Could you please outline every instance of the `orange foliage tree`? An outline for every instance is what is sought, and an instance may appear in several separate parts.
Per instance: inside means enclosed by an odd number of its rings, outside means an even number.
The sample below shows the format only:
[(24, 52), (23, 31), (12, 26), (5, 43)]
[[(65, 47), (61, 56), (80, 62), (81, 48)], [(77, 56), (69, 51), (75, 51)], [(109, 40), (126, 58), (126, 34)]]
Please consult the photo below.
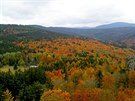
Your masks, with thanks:
[(117, 97), (116, 96), (116, 101), (135, 101), (135, 90), (121, 90), (120, 92), (119, 90)]
[(128, 87), (131, 88), (135, 88), (135, 71), (131, 71), (130, 73), (129, 71), (128, 80)]
[(93, 89), (89, 91), (78, 91), (74, 92), (74, 94), (72, 96), (72, 100), (75, 101), (100, 101), (101, 95), (101, 89)]

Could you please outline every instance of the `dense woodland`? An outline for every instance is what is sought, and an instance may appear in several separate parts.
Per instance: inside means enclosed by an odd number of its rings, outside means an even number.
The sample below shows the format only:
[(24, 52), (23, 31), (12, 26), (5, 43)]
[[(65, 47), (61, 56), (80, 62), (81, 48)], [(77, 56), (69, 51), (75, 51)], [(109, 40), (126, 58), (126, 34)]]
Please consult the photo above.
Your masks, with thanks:
[[(57, 33), (52, 32), (30, 26), (10, 25), (1, 25), (0, 42), (0, 101), (135, 101), (135, 52), (133, 49), (123, 48), (116, 47), (93, 39), (88, 39), (80, 37), (75, 37)], [(8, 67), (8, 72), (3, 70)], [(24, 70), (20, 69), (24, 67)]]

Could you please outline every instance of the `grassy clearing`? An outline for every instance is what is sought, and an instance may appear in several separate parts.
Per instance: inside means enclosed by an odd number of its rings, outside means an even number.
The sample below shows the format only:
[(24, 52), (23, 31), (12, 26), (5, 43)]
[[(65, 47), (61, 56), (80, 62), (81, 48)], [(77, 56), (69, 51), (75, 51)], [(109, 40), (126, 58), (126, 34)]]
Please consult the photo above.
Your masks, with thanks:
[[(9, 70), (14, 73), (16, 70), (15, 71), (13, 66), (5, 66), (1, 68), (0, 67), (0, 72), (8, 72)], [(26, 67), (18, 66), (18, 69), (17, 70), (21, 69), (19, 70), (23, 71), (27, 69)]]

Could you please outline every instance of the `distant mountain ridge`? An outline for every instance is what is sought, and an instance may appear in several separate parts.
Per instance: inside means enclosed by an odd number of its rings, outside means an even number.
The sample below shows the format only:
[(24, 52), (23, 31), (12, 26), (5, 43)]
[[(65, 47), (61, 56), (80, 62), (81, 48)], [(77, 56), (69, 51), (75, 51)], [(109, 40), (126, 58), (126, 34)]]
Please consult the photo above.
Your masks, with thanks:
[(101, 25), (94, 27), (99, 29), (103, 28), (105, 29), (108, 28), (113, 28), (126, 27), (135, 27), (135, 24), (131, 23), (121, 22), (114, 22), (116, 23), (106, 24)]
[[(39, 25), (24, 25), (8, 24), (0, 24), (0, 39), (7, 38), (11, 36), (13, 40), (16, 40), (16, 38), (19, 39), (17, 38), (22, 39), (31, 39), (29, 40), (34, 39), (32, 40), (41, 39), (51, 39), (59, 37), (69, 37), (65, 34), (62, 34), (54, 32), (48, 31), (50, 30), (45, 30), (44, 26), (43, 28), (38, 28), (37, 26)], [(41, 25), (40, 27), (42, 27)]]

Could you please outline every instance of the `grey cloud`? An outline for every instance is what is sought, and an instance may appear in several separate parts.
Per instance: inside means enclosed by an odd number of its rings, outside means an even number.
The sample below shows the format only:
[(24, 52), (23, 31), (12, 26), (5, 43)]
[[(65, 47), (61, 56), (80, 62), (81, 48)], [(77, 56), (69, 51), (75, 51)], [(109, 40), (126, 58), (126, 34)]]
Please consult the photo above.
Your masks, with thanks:
[(21, 0), (19, 1), (11, 0), (9, 3), (8, 0), (6, 1), (8, 2), (3, 3), (3, 8), (2, 15), (5, 16), (9, 17), (13, 19), (23, 19), (23, 20), (32, 18), (38, 14), (39, 10), (46, 6), (48, 3), (49, 2), (42, 2), (45, 0), (41, 0), (37, 2), (36, 0)]
[(20, 24), (26, 24), (24, 23), (31, 24), (31, 23), (38, 24), (42, 24), (46, 26), (93, 26), (105, 23), (113, 22), (118, 21), (130, 21), (128, 22), (134, 21), (135, 23), (135, 14), (133, 10), (135, 7), (128, 4), (126, 4), (130, 1), (131, 2), (130, 4), (134, 3), (133, 0), (125, 0), (125, 2), (122, 2), (122, 0), (100, 0), (100, 2), (97, 1), (99, 0), (2, 0), (2, 13), (0, 13), (0, 17), (1, 19), (1, 15), (3, 17), (2, 21), (0, 18), (0, 24), (1, 23), (12, 23), (12, 22)]
[[(95, 24), (99, 24), (106, 23), (110, 22), (111, 19), (112, 22), (118, 19), (120, 20), (119, 18), (123, 16), (123, 14), (121, 12), (114, 8), (108, 7), (104, 7), (106, 8), (99, 8), (95, 10), (93, 11), (95, 12), (88, 12), (87, 16), (83, 18), (77, 18), (71, 19), (73, 18), (67, 17), (67, 18), (56, 21), (55, 22), (56, 26), (58, 24), (62, 25), (67, 24), (80, 24), (85, 25), (85, 24), (87, 25), (92, 23)], [(109, 13), (108, 11), (109, 9)]]

